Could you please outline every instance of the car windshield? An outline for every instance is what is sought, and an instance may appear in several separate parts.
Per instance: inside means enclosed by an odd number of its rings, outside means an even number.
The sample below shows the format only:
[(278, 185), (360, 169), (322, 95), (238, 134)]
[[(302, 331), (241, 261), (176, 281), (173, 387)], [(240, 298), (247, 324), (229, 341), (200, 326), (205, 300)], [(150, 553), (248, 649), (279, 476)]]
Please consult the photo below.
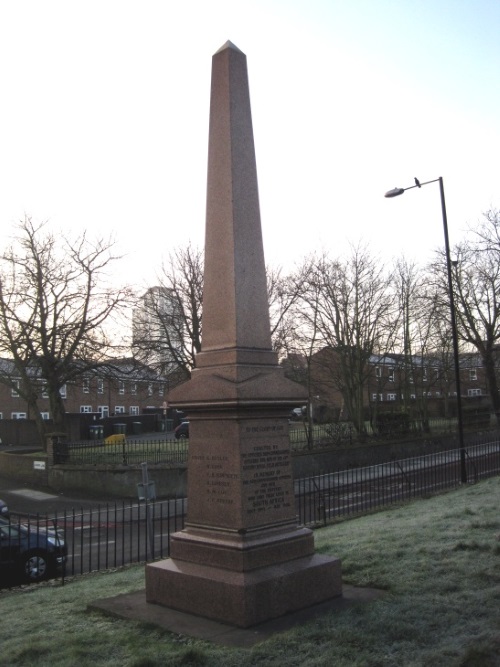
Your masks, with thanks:
[(11, 538), (19, 537), (19, 531), (15, 528), (13, 526), (9, 525), (0, 524), (0, 533), (2, 537)]

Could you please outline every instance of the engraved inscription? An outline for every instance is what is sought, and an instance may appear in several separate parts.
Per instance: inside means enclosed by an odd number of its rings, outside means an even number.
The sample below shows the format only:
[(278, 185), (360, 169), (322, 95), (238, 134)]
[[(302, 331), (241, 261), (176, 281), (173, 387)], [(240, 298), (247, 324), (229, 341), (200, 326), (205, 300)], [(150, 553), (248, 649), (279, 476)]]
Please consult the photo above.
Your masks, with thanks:
[[(292, 499), (290, 489), (291, 473), (290, 469), (289, 448), (271, 444), (260, 444), (254, 446), (251, 451), (242, 454), (243, 486), (246, 497), (247, 515), (253, 515), (260, 512), (292, 507)], [(248, 428), (267, 429), (271, 430), (275, 427), (250, 427)]]
[(206, 479), (205, 497), (207, 502), (212, 505), (230, 505), (234, 504), (233, 495), (234, 480), (239, 480), (239, 475), (225, 470), (229, 458), (225, 455), (196, 454), (192, 456), (191, 460), (204, 466), (206, 470), (205, 480)]

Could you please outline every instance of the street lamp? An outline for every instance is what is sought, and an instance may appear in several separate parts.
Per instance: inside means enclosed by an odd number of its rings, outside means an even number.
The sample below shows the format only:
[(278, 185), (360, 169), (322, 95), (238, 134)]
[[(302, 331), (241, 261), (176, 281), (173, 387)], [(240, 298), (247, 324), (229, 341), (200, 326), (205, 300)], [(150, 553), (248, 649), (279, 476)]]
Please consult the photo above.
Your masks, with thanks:
[(401, 195), (407, 190), (418, 187), (419, 188), (430, 183), (439, 182), (442, 214), (444, 232), (449, 294), (453, 346), (457, 400), (458, 436), (459, 440), (461, 479), (462, 483), (467, 483), (467, 475), (463, 428), (463, 419), (461, 393), (460, 372), (456, 316), (452, 278), (452, 265), (450, 253), (447, 218), (443, 181), (443, 177), (422, 183), (415, 177), (415, 185), (404, 188), (395, 188), (386, 192), (384, 197), (391, 198)]

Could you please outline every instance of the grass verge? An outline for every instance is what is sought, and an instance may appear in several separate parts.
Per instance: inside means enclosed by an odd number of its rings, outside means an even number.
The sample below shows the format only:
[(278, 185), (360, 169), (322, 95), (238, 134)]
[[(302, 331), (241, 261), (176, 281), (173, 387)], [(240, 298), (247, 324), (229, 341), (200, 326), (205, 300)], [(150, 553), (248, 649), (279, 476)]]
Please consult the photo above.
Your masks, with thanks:
[(383, 588), (388, 592), (382, 599), (323, 616), (303, 626), (274, 637), (250, 649), (224, 648), (141, 624), (110, 618), (86, 610), (90, 601), (144, 588), (143, 566), (78, 578), (61, 587), (60, 581), (33, 589), (0, 592), (2, 619), (0, 626), (0, 665), (79, 666), (99, 665), (127, 667), (179, 666), (236, 667), (321, 667), (498, 667), (500, 661), (500, 478), (492, 478), (479, 484), (391, 510), (343, 522), (315, 531), (317, 551), (339, 556), (342, 560), (345, 583)]

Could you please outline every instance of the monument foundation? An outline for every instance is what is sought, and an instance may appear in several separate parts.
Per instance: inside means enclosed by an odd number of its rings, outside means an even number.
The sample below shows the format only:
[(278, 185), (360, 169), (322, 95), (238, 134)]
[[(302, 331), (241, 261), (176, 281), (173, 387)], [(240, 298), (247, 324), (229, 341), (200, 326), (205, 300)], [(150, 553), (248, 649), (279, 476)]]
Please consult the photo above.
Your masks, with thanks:
[(246, 628), (343, 594), (340, 560), (315, 554), (312, 530), (297, 526), (288, 429), (289, 408), (305, 403), (305, 388), (286, 379), (272, 351), (246, 60), (245, 55), (229, 42), (213, 56), (208, 170), (202, 351), (198, 356), (191, 380), (170, 392), (169, 401), (184, 408), (190, 419), (188, 474), (188, 515), (185, 529), (171, 537), (171, 558), (146, 567), (146, 601)]

